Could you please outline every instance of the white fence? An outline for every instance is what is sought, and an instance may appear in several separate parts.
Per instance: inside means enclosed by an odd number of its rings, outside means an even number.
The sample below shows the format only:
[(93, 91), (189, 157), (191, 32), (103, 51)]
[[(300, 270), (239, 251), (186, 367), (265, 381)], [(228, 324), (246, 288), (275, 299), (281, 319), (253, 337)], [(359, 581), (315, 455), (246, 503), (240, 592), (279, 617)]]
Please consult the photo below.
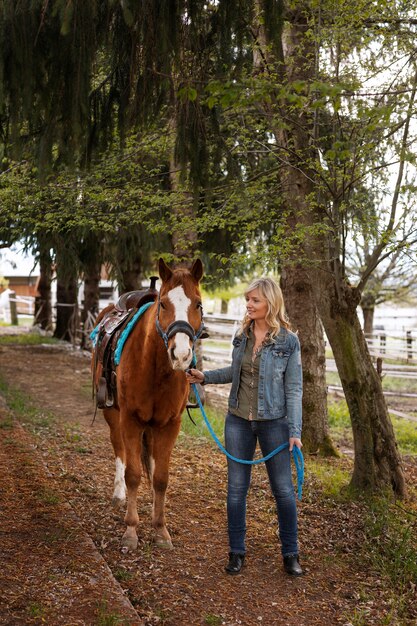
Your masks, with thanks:
[(7, 323), (11, 323), (12, 314), (11, 311), (11, 304), (15, 306), (15, 312), (29, 316), (34, 316), (34, 306), (35, 298), (30, 296), (22, 296), (16, 295), (11, 289), (7, 289), (0, 294), (0, 319)]
[[(407, 329), (409, 330), (393, 331), (387, 333), (383, 331), (378, 331), (367, 337), (365, 337), (371, 354), (375, 359), (379, 357), (385, 361), (390, 360), (398, 360), (403, 362), (410, 366), (417, 365), (417, 329)], [(205, 321), (210, 337), (210, 343), (206, 346), (203, 341), (204, 353), (208, 361), (228, 362), (230, 360), (231, 348), (231, 341), (240, 323), (236, 319), (226, 316), (205, 315)], [(404, 365), (400, 368), (404, 371)], [(391, 368), (395, 370), (395, 365)], [(212, 345), (216, 342), (216, 346)]]
[(408, 329), (410, 330), (391, 331), (387, 333), (383, 331), (379, 331), (365, 337), (372, 356), (381, 357), (384, 359), (392, 359), (405, 360), (411, 363), (417, 363), (417, 329)]

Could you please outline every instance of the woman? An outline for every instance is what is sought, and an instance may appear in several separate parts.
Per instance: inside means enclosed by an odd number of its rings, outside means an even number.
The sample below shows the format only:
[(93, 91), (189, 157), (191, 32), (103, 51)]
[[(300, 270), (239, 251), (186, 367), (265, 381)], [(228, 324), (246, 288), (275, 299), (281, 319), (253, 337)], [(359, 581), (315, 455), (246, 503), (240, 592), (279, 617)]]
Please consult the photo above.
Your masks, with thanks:
[[(303, 573), (299, 563), (297, 533), (297, 515), (294, 489), (292, 484), (290, 454), (294, 445), (301, 449), (302, 403), (302, 375), (300, 345), (297, 337), (291, 330), (285, 311), (281, 289), (272, 278), (261, 278), (253, 281), (246, 291), (246, 313), (240, 330), (233, 342), (232, 365), (225, 368), (203, 372), (192, 368), (187, 375), (189, 383), (214, 384), (232, 383), (225, 425), (225, 447), (235, 458), (252, 460), (258, 440), (264, 457), (284, 442), (290, 442), (288, 447), (265, 462), (272, 491), (276, 502), (284, 569), (288, 574), (297, 576)], [(230, 552), (226, 571), (230, 574), (238, 574), (243, 566), (246, 552), (245, 540), (246, 528), (246, 499), (251, 477), (251, 465), (239, 463), (228, 458), (228, 480), (227, 509)]]

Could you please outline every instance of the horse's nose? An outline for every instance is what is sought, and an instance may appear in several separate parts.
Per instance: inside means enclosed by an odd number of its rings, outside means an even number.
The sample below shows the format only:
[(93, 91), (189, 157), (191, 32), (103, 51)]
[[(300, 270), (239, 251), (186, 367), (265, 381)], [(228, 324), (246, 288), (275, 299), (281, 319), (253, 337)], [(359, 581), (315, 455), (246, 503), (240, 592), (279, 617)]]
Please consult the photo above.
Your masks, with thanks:
[(171, 348), (169, 353), (171, 361), (173, 365), (174, 369), (186, 369), (190, 364), (192, 356), (192, 351), (189, 346), (185, 347), (174, 344)]

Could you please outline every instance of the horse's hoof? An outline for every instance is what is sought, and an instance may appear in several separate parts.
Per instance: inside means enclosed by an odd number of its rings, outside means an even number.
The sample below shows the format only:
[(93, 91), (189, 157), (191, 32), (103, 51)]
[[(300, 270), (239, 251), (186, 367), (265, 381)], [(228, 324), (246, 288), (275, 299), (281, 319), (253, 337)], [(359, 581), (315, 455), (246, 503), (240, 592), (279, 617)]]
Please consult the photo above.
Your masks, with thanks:
[(137, 548), (138, 543), (138, 539), (136, 535), (132, 535), (132, 533), (127, 530), (124, 534), (121, 541), (122, 545), (122, 547), (127, 548), (128, 551), (135, 551)]
[(117, 496), (113, 496), (112, 500), (112, 504), (113, 508), (117, 509), (121, 509), (125, 507), (126, 503), (126, 499), (125, 498), (121, 498)]
[(155, 540), (155, 544), (157, 548), (165, 549), (166, 550), (170, 550), (174, 548), (174, 547), (171, 540), (156, 535)]

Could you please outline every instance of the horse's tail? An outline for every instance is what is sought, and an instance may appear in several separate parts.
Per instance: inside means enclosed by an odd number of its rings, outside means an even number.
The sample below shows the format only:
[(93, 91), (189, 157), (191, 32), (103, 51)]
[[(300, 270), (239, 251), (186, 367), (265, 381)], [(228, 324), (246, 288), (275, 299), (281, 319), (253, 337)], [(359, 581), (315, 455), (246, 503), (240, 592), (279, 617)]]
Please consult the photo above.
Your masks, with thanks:
[(152, 475), (151, 459), (152, 447), (152, 431), (145, 428), (143, 432), (141, 452), (141, 461), (144, 473), (149, 481), (151, 481)]

